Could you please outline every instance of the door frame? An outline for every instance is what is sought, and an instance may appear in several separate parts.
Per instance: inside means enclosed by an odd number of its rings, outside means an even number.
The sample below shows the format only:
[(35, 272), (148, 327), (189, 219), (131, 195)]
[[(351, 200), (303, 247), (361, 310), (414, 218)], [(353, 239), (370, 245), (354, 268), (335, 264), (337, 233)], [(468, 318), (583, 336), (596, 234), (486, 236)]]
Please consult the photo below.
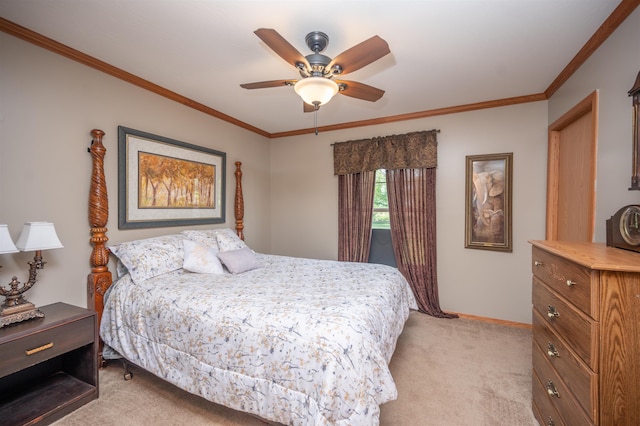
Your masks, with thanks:
[(559, 176), (559, 161), (561, 138), (561, 131), (586, 114), (591, 113), (591, 134), (590, 149), (591, 172), (592, 180), (589, 184), (591, 201), (588, 213), (588, 222), (591, 226), (588, 232), (589, 241), (593, 241), (595, 229), (596, 187), (596, 170), (598, 123), (598, 92), (594, 91), (549, 126), (548, 133), (547, 193), (546, 224), (546, 240), (557, 240), (558, 232), (558, 212), (559, 202), (558, 198)]

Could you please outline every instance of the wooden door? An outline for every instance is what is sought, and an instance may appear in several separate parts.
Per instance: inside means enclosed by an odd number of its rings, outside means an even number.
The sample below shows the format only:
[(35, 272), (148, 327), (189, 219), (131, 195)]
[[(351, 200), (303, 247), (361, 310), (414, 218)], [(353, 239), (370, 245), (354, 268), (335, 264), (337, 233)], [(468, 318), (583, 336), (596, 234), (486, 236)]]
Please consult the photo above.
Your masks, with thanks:
[(547, 186), (547, 206), (546, 239), (551, 240), (576, 241), (593, 241), (595, 225), (595, 200), (597, 129), (597, 92), (594, 92), (561, 117), (549, 127)]

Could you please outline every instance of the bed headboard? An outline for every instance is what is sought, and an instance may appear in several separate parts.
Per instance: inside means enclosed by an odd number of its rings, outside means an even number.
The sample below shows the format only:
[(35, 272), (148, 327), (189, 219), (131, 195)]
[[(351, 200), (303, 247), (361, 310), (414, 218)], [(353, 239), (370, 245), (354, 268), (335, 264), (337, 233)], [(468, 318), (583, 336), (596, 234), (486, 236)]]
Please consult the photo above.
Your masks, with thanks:
[[(87, 289), (87, 307), (95, 309), (98, 319), (98, 323), (100, 323), (104, 306), (104, 294), (113, 282), (111, 273), (108, 266), (109, 258), (109, 251), (106, 245), (108, 240), (106, 227), (108, 220), (109, 213), (107, 189), (104, 171), (104, 157), (107, 151), (102, 142), (105, 132), (98, 129), (91, 130), (92, 139), (91, 146), (88, 150), (92, 158), (92, 168), (88, 208), (88, 216), (91, 229), (91, 236), (90, 241), (93, 247), (90, 258), (91, 272), (88, 276)], [(236, 189), (234, 210), (236, 231), (240, 238), (244, 240), (244, 203), (242, 189), (242, 179), (241, 162), (237, 161), (235, 165)], [(102, 354), (102, 340), (99, 344), (99, 365), (103, 365)]]

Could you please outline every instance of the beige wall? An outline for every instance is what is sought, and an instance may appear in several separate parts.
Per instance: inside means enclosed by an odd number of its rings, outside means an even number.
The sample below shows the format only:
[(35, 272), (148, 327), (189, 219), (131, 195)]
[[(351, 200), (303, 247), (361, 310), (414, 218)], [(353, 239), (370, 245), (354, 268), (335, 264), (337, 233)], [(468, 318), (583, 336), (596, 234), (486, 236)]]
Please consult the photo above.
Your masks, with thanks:
[[(269, 156), (269, 143), (267, 139), (175, 103), (0, 32), (0, 201), (0, 223), (8, 223), (12, 237), (16, 240), (25, 221), (52, 221), (65, 248), (44, 252), (45, 269), (39, 272), (39, 281), (26, 297), (38, 306), (60, 301), (86, 307), (86, 277), (89, 272), (90, 238), (87, 209), (91, 159), (87, 151), (91, 141), (90, 130), (96, 127), (106, 132), (104, 143), (107, 150), (105, 165), (110, 204), (109, 233), (110, 243), (178, 231), (185, 228), (162, 228), (121, 231), (117, 229), (117, 126), (121, 125), (174, 139), (220, 150), (227, 153), (227, 226), (234, 227), (233, 206), (235, 161), (242, 160), (245, 186), (247, 242), (257, 250), (269, 250), (269, 164), (263, 160)], [(33, 258), (33, 253), (0, 255), (0, 285), (7, 286), (14, 274), (21, 282), (27, 280), (27, 261)]]
[[(530, 249), (527, 240), (544, 238), (544, 220), (547, 125), (596, 88), (600, 93), (600, 122), (598, 156), (597, 240), (604, 240), (604, 221), (621, 205), (640, 202), (637, 192), (627, 192), (630, 176), (630, 101), (626, 94), (640, 68), (640, 58), (635, 53), (640, 34), (640, 10), (631, 17), (549, 102), (540, 102), (341, 131), (269, 140), (179, 105), (2, 33), (0, 38), (0, 223), (7, 223), (15, 240), (24, 221), (53, 220), (65, 248), (45, 253), (46, 267), (28, 298), (39, 305), (61, 301), (84, 306), (90, 248), (86, 206), (91, 162), (87, 151), (92, 127), (105, 130), (106, 170), (111, 206), (109, 238), (111, 243), (181, 230), (174, 228), (121, 231), (117, 230), (117, 125), (124, 126), (227, 152), (227, 226), (233, 227), (233, 162), (243, 160), (247, 242), (256, 250), (280, 254), (335, 259), (337, 255), (337, 181), (332, 172), (332, 142), (440, 128), (437, 183), (438, 260), (441, 306), (447, 310), (526, 323), (530, 322)], [(464, 191), (465, 155), (514, 152), (513, 253), (464, 249)], [(13, 275), (24, 281), (30, 254), (1, 255), (0, 281), (5, 286)], [(312, 121), (291, 127), (312, 127)]]
[(640, 8), (633, 13), (600, 48), (549, 101), (549, 122), (551, 123), (576, 104), (595, 90), (599, 93), (599, 120), (598, 137), (595, 241), (604, 242), (606, 238), (605, 223), (620, 207), (630, 204), (640, 204), (640, 191), (629, 191), (632, 172), (632, 142), (631, 99), (627, 93), (632, 88), (640, 69), (640, 56), (637, 51), (640, 40)]

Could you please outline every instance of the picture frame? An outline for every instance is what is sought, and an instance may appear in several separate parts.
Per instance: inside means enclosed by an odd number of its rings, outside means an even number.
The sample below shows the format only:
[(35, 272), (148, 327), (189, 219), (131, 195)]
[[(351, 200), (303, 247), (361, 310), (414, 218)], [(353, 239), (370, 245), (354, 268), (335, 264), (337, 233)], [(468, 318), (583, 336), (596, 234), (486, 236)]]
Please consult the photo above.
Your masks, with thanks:
[(187, 143), (122, 126), (118, 126), (118, 228), (125, 229), (225, 223), (226, 156), (224, 152)]
[(512, 252), (512, 173), (513, 153), (501, 153), (497, 154), (477, 155), (466, 156), (465, 203), (465, 248)]

